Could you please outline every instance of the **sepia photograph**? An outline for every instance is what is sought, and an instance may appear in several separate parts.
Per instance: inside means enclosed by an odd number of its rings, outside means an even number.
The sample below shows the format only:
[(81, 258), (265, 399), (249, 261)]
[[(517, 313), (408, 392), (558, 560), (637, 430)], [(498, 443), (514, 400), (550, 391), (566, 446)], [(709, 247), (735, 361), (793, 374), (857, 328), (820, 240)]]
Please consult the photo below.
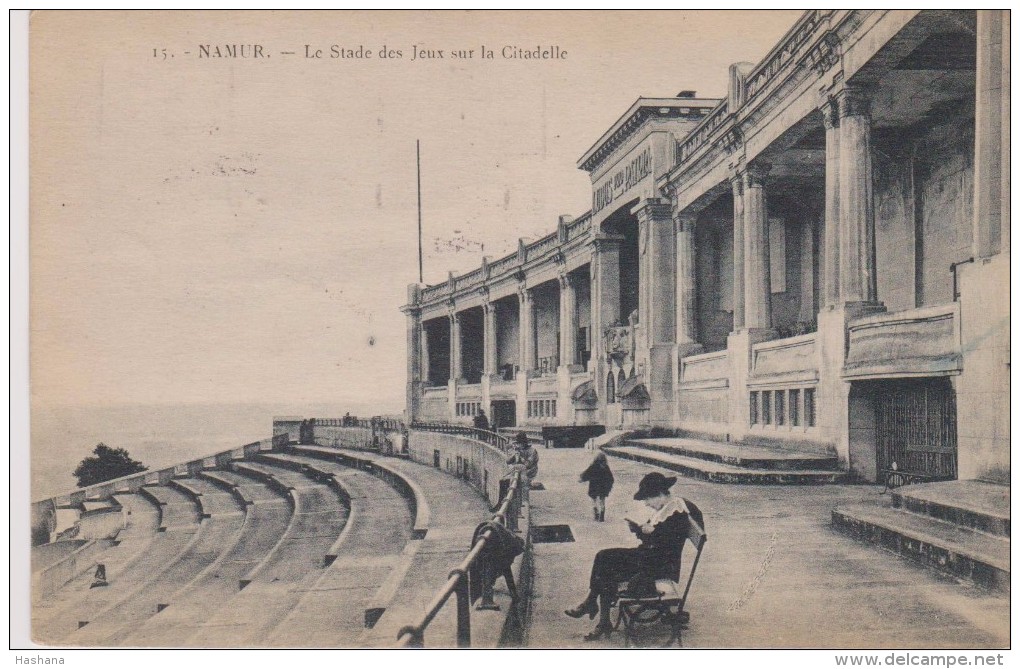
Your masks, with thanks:
[(12, 546), (30, 546), (30, 658), (65, 649), (561, 649), (816, 650), (823, 665), (1001, 665), (1010, 645), (1010, 10), (690, 10), (686, 11), (33, 11), (28, 18), (28, 297), (30, 532), (11, 534)]

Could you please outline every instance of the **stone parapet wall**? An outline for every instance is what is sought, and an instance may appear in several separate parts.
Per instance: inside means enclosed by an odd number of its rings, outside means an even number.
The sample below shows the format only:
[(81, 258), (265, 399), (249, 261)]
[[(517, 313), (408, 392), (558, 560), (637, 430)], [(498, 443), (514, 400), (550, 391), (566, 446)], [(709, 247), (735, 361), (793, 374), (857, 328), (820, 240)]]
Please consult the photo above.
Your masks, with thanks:
[(483, 495), (494, 506), (499, 498), (499, 481), (507, 471), (505, 454), (495, 447), (462, 436), (412, 429), (409, 434), (408, 447), (409, 456), (413, 461), (430, 466), (434, 466), (451, 475), (465, 480)]
[(272, 450), (286, 446), (289, 441), (288, 435), (284, 433), (243, 446), (158, 470), (150, 470), (79, 489), (66, 494), (32, 503), (33, 540), (47, 536), (52, 532), (66, 528), (56, 527), (56, 509), (79, 509), (86, 500), (110, 498), (116, 492), (136, 492), (145, 485), (165, 485), (178, 476), (191, 476), (203, 470), (223, 467), (236, 460), (246, 460), (258, 452)]

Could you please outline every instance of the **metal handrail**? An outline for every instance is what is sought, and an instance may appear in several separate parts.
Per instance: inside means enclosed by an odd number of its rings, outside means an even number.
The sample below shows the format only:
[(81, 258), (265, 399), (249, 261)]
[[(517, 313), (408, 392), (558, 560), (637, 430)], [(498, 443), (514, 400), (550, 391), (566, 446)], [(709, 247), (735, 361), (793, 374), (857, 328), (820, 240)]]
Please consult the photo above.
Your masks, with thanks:
[[(482, 532), (477, 541), (460, 564), (449, 573), (447, 581), (436, 594), (417, 623), (401, 627), (397, 637), (397, 647), (404, 648), (412, 647), (419, 648), (424, 647), (424, 638), (425, 630), (451, 597), (456, 593), (457, 619), (457, 646), (462, 648), (471, 646), (470, 605), (470, 585), (468, 575), (478, 562), (494, 532), (491, 527)], [(507, 493), (491, 520), (505, 527), (514, 525), (519, 507), (519, 496), (521, 489), (522, 473), (518, 471), (513, 473)]]
[(416, 422), (411, 424), (411, 429), (435, 432), (440, 432), (457, 435), (465, 436), (498, 448), (505, 453), (511, 449), (513, 440), (505, 436), (492, 431), (471, 426), (436, 422)]

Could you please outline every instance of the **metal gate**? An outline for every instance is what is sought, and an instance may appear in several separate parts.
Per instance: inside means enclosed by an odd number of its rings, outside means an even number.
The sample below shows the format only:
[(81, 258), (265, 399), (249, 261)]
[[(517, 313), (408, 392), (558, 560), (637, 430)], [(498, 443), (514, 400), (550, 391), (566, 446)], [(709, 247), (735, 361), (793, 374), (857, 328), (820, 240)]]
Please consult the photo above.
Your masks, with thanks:
[(937, 379), (884, 381), (876, 395), (876, 425), (879, 469), (884, 470), (894, 469), (940, 480), (957, 479), (957, 431), (955, 395), (948, 378)]

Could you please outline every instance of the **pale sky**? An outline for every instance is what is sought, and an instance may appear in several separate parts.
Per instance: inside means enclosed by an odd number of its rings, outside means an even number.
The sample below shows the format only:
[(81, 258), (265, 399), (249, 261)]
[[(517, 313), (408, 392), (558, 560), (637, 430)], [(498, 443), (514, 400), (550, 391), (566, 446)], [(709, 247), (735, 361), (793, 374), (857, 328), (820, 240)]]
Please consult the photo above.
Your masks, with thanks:
[[(33, 401), (42, 404), (379, 401), (381, 411), (402, 409), (405, 378), (406, 285), (417, 280), (415, 139), (421, 139), (426, 283), (478, 267), (483, 254), (498, 257), (516, 248), (517, 238), (548, 234), (561, 214), (581, 215), (590, 205), (590, 182), (575, 162), (638, 97), (669, 97), (686, 88), (710, 98), (724, 95), (729, 63), (759, 60), (795, 21), (800, 12), (732, 12), (546, 13), (35, 13), (31, 28), (31, 385)], [(261, 44), (271, 58), (259, 60), (198, 59), (199, 44)], [(558, 46), (568, 57), (557, 61), (504, 60), (501, 47)], [(333, 45), (372, 50), (372, 60), (329, 59)], [(413, 47), (444, 50), (442, 60), (410, 61)], [(401, 60), (377, 58), (382, 46), (404, 52)], [(453, 49), (475, 50), (473, 60), (451, 59)], [(324, 51), (322, 60), (304, 59), (305, 45)], [(493, 60), (480, 59), (481, 44), (496, 53)]]

